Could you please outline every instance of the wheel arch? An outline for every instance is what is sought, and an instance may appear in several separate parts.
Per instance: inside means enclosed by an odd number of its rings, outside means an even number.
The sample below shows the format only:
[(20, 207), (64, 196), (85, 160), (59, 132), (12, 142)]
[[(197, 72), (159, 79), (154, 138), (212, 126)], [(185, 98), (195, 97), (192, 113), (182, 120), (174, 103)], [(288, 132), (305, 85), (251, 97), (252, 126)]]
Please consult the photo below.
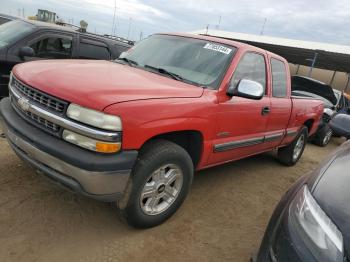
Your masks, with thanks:
[(196, 168), (200, 162), (201, 158), (203, 154), (203, 143), (204, 139), (203, 135), (200, 131), (196, 130), (183, 130), (179, 131), (173, 131), (159, 134), (155, 135), (144, 142), (141, 149), (148, 143), (157, 139), (163, 139), (174, 143), (180, 146), (185, 149), (190, 156), (192, 160), (194, 167)]

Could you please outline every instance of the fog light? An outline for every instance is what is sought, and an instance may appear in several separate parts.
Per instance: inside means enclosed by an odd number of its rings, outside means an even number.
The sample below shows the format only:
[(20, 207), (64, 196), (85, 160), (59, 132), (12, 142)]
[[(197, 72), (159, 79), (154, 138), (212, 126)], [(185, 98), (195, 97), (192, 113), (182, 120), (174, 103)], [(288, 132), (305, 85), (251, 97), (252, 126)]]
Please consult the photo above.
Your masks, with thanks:
[(64, 140), (71, 143), (76, 145), (96, 152), (105, 153), (115, 153), (121, 150), (121, 143), (112, 143), (101, 141), (96, 140), (73, 132), (68, 130), (64, 130), (62, 136)]

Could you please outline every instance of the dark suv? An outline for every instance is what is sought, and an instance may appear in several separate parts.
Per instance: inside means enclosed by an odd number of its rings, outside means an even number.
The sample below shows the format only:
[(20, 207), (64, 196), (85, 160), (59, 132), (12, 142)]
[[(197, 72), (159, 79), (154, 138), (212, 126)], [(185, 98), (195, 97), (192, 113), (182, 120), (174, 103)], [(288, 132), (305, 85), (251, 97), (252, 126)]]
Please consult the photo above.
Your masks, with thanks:
[(7, 86), (9, 79), (10, 72), (14, 65), (23, 62), (46, 59), (91, 59), (110, 60), (118, 58), (120, 54), (131, 47), (130, 43), (117, 40), (90, 33), (83, 33), (72, 27), (55, 25), (36, 21), (20, 20), (16, 20), (0, 25), (0, 98), (8, 95), (8, 90)]

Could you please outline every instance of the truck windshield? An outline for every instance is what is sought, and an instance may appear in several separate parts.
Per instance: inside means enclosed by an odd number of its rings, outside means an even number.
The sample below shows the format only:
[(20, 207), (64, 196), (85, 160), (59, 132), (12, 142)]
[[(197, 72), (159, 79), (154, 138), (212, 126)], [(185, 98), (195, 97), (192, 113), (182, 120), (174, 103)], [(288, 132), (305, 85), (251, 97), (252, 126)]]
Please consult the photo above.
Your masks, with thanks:
[(15, 20), (10, 22), (0, 25), (0, 48), (8, 45), (27, 35), (34, 30), (35, 27), (29, 23), (19, 20)]
[(128, 61), (130, 65), (137, 66), (146, 70), (162, 74), (180, 81), (189, 82), (202, 86), (212, 88), (218, 88), (235, 52), (236, 48), (218, 43), (197, 39), (185, 37), (165, 35), (154, 35), (142, 41), (127, 52), (121, 55), (120, 60)]

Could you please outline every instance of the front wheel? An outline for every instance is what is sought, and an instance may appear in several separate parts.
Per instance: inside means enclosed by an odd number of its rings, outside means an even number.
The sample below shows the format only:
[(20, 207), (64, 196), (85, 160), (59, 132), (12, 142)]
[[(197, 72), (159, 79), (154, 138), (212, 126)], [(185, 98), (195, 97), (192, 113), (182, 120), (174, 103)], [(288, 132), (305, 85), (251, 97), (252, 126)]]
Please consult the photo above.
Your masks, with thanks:
[(191, 185), (194, 171), (192, 160), (186, 150), (174, 143), (164, 140), (156, 140), (151, 142), (142, 149), (139, 157), (132, 174), (132, 188), (128, 203), (124, 211), (128, 223), (134, 227), (145, 228), (156, 226), (162, 223), (173, 215), (181, 205), (185, 199)]
[(281, 148), (279, 148), (278, 153), (278, 160), (283, 164), (288, 166), (292, 166), (296, 164), (298, 162), (302, 155), (306, 145), (308, 136), (308, 131), (307, 127), (304, 126), (296, 137), (292, 143), (285, 147)]

